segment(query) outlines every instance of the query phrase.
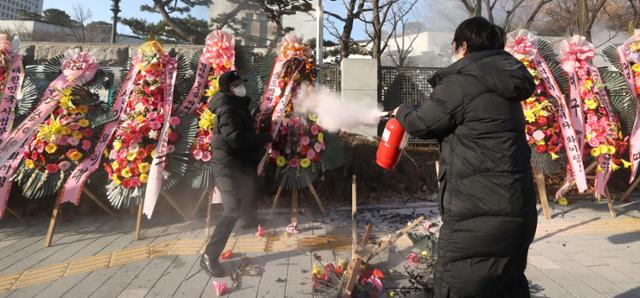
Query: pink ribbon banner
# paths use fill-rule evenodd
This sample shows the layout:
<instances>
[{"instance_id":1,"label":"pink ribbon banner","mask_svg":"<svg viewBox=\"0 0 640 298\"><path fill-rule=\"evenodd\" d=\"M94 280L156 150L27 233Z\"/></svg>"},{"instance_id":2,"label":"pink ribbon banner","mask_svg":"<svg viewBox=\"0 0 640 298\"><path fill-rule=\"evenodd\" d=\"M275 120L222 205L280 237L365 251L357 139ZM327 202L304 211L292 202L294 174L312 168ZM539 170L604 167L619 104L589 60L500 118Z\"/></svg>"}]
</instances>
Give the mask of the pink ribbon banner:
<instances>
[{"instance_id":1,"label":"pink ribbon banner","mask_svg":"<svg viewBox=\"0 0 640 298\"><path fill-rule=\"evenodd\" d=\"M178 115L187 115L192 113L196 109L197 105L200 101L201 96L204 89L206 85L209 74L211 70L211 65L207 61L203 62L201 58L198 63L197 69L195 74L196 78L194 83L187 96L183 101L181 105L178 110ZM204 54L200 56L202 57Z\"/></svg>"},{"instance_id":2,"label":"pink ribbon banner","mask_svg":"<svg viewBox=\"0 0 640 298\"><path fill-rule=\"evenodd\" d=\"M150 219L154 210L156 202L161 190L164 177L164 169L166 162L168 135L169 135L170 121L173 99L174 86L176 78L176 62L172 60L172 63L167 63L166 66L165 78L164 103L163 109L164 115L164 123L159 138L157 148L157 153L150 168L149 176L145 192L145 197L143 207L143 213Z\"/></svg>"},{"instance_id":3,"label":"pink ribbon banner","mask_svg":"<svg viewBox=\"0 0 640 298\"><path fill-rule=\"evenodd\" d=\"M133 90L135 79L139 71L136 67L132 67L129 72L124 84L112 108L112 113L116 116L116 120L112 121L104 126L97 144L93 152L89 157L84 159L73 171L65 183L60 196L61 203L72 203L78 206L83 188L88 178L99 166L103 153L119 123L119 118L125 107L125 102Z\"/></svg>"},{"instance_id":4,"label":"pink ribbon banner","mask_svg":"<svg viewBox=\"0 0 640 298\"><path fill-rule=\"evenodd\" d=\"M22 64L22 55L15 54L12 58L11 66L8 71L6 83L3 89L0 105L0 147L2 147L4 140L8 137L13 125L14 115L15 114L14 110L17 103L17 99L21 92L22 84L24 77L24 70Z\"/></svg>"},{"instance_id":5,"label":"pink ribbon banner","mask_svg":"<svg viewBox=\"0 0 640 298\"><path fill-rule=\"evenodd\" d=\"M606 185L612 172L610 167L612 156L609 154L601 154L598 158L599 171L596 172L595 187L595 194L596 198L606 195ZM590 66L589 69L592 79L593 78L595 86L598 86L598 93L600 101L606 112L610 122L615 124L618 128L617 118L611 105L611 103L602 79L597 68Z\"/></svg>"},{"instance_id":6,"label":"pink ribbon banner","mask_svg":"<svg viewBox=\"0 0 640 298\"><path fill-rule=\"evenodd\" d=\"M636 99L636 119L631 133L629 142L630 146L629 153L632 165L629 183L632 183L635 179L640 161L640 121L637 119L640 119L640 95L637 91L637 87L635 83L630 63L625 50L627 43L625 43L617 48L617 52L620 62L620 66L628 85Z\"/></svg>"},{"instance_id":7,"label":"pink ribbon banner","mask_svg":"<svg viewBox=\"0 0 640 298\"><path fill-rule=\"evenodd\" d=\"M261 104L261 112L274 107L276 104L276 97L281 93L281 89L279 86L280 77L285 69L283 67L285 62L286 61L276 57L274 66L267 85L265 88L265 90ZM267 116L260 113L256 123L257 129L259 132L259 125L263 116Z\"/></svg>"},{"instance_id":8,"label":"pink ribbon banner","mask_svg":"<svg viewBox=\"0 0 640 298\"><path fill-rule=\"evenodd\" d=\"M586 176L582 159L582 151L570 116L569 115L569 108L566 102L565 97L554 78L548 65L544 59L538 54L534 57L533 61L544 83L546 89L549 94L555 98L558 103L558 121L560 125L563 137L566 152L569 160L570 168L579 191L583 192L587 190Z\"/></svg>"}]
</instances>

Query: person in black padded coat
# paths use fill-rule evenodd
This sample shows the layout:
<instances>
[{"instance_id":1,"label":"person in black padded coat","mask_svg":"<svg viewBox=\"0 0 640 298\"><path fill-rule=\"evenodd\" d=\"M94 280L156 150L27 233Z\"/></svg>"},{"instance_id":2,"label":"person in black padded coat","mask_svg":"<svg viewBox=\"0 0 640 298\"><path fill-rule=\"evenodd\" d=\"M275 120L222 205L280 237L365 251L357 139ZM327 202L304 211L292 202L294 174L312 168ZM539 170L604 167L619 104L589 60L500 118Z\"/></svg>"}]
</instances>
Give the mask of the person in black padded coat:
<instances>
[{"instance_id":1,"label":"person in black padded coat","mask_svg":"<svg viewBox=\"0 0 640 298\"><path fill-rule=\"evenodd\" d=\"M525 121L520 101L527 99L534 90L534 82L526 67L504 50L505 31L480 16L463 21L457 28L452 46L455 63L437 72L429 81L435 90L423 105L402 105L394 112L398 120L410 135L425 139L438 139L440 143L440 211L443 221L438 240L438 254L434 277L434 297L529 297L528 283L524 274L529 246L533 240L537 223L536 199L530 165L530 149L525 136Z\"/></svg>"},{"instance_id":2,"label":"person in black padded coat","mask_svg":"<svg viewBox=\"0 0 640 298\"><path fill-rule=\"evenodd\" d=\"M212 160L216 187L220 192L224 210L223 215L218 222L202 256L200 264L203 269L215 278L224 276L225 272L218 259L222 252L238 218L242 217L245 222L244 228L257 228L257 220L256 197L258 193L257 168L260 150L272 139L270 134L266 133L256 134L256 129L253 118L249 110L250 98L246 96L245 80L241 79L235 70L221 75L218 80L220 91L210 100L209 108L217 116L212 144L213 155ZM264 127L270 123L262 123ZM263 118L269 121L269 116Z\"/></svg>"}]
</instances>

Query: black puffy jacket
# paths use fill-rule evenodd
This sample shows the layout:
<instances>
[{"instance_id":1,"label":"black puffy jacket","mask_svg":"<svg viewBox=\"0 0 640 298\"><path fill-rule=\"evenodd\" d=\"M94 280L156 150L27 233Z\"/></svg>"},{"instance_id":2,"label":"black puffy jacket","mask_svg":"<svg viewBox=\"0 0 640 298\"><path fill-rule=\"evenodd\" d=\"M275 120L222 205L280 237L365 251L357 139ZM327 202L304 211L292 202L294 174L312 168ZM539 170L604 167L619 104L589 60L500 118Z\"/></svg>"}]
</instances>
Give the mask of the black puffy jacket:
<instances>
[{"instance_id":1,"label":"black puffy jacket","mask_svg":"<svg viewBox=\"0 0 640 298\"><path fill-rule=\"evenodd\" d=\"M429 81L434 88L433 95L421 106L401 106L397 113L397 118L403 127L413 136L440 140L440 205L443 221L438 242L438 259L435 272L435 297L528 297L528 285L524 274L528 248L534 237L537 221L536 199L530 165L530 149L525 137L525 121L520 102L530 96L535 88L532 77L521 63L505 51L496 50L471 53L449 67L438 72Z\"/></svg>"},{"instance_id":2,"label":"black puffy jacket","mask_svg":"<svg viewBox=\"0 0 640 298\"><path fill-rule=\"evenodd\" d=\"M212 143L213 157L213 162L227 162L236 164L241 163L247 166L256 166L259 158L259 152L263 146L271 140L269 134L256 134L256 130L254 121L249 110L250 97L238 97L225 92L218 92L210 101L209 108L216 116L215 130Z\"/></svg>"}]
</instances>

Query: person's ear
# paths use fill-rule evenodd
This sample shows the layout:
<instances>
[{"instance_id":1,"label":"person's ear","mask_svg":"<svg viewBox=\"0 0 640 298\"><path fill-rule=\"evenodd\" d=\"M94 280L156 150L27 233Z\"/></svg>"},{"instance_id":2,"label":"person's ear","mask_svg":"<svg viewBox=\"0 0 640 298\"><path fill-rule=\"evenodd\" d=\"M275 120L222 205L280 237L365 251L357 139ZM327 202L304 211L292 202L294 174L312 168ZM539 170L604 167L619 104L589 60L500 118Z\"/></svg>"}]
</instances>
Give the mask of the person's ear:
<instances>
[{"instance_id":1,"label":"person's ear","mask_svg":"<svg viewBox=\"0 0 640 298\"><path fill-rule=\"evenodd\" d=\"M469 53L468 48L467 42L465 41L463 41L461 46L460 49L459 49L463 56L465 56Z\"/></svg>"}]
</instances>

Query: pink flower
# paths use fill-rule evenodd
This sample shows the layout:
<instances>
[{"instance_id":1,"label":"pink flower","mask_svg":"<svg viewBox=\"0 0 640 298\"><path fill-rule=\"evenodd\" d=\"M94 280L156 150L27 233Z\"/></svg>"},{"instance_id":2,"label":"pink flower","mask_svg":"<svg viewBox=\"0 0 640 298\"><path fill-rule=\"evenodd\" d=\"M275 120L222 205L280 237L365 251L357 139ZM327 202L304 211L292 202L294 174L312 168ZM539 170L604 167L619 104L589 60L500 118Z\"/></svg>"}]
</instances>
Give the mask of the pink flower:
<instances>
[{"instance_id":1,"label":"pink flower","mask_svg":"<svg viewBox=\"0 0 640 298\"><path fill-rule=\"evenodd\" d=\"M310 142L310 138L307 136L302 136L300 140L303 145L308 145Z\"/></svg>"},{"instance_id":2,"label":"pink flower","mask_svg":"<svg viewBox=\"0 0 640 298\"><path fill-rule=\"evenodd\" d=\"M544 132L540 131L541 130L537 130L532 134L533 138L537 141L541 141L545 136Z\"/></svg>"},{"instance_id":3,"label":"pink flower","mask_svg":"<svg viewBox=\"0 0 640 298\"><path fill-rule=\"evenodd\" d=\"M177 117L171 117L170 120L170 125L172 126L176 126L180 124L181 122L179 118Z\"/></svg>"},{"instance_id":4,"label":"pink flower","mask_svg":"<svg viewBox=\"0 0 640 298\"><path fill-rule=\"evenodd\" d=\"M375 289L379 292L383 291L382 290L382 282L376 277L372 275L367 281L371 284L372 284Z\"/></svg>"},{"instance_id":5,"label":"pink flower","mask_svg":"<svg viewBox=\"0 0 640 298\"><path fill-rule=\"evenodd\" d=\"M71 145L73 146L77 146L80 142L80 140L73 138L69 138L67 142Z\"/></svg>"},{"instance_id":6,"label":"pink flower","mask_svg":"<svg viewBox=\"0 0 640 298\"><path fill-rule=\"evenodd\" d=\"M83 140L82 143L82 149L86 151L88 151L91 147L92 144L91 143L89 140Z\"/></svg>"},{"instance_id":7,"label":"pink flower","mask_svg":"<svg viewBox=\"0 0 640 298\"><path fill-rule=\"evenodd\" d=\"M196 160L201 160L203 156L203 151L198 149L193 151L193 155Z\"/></svg>"},{"instance_id":8,"label":"pink flower","mask_svg":"<svg viewBox=\"0 0 640 298\"><path fill-rule=\"evenodd\" d=\"M260 237L260 238L264 236L264 229L260 226L262 225L258 225L257 230L256 237Z\"/></svg>"},{"instance_id":9,"label":"pink flower","mask_svg":"<svg viewBox=\"0 0 640 298\"><path fill-rule=\"evenodd\" d=\"M203 151L201 159L203 162L207 162L211 160L212 156L211 152L207 151Z\"/></svg>"},{"instance_id":10,"label":"pink flower","mask_svg":"<svg viewBox=\"0 0 640 298\"><path fill-rule=\"evenodd\" d=\"M38 142L36 146L37 150L38 153L42 153L45 147L45 146L44 142Z\"/></svg>"},{"instance_id":11,"label":"pink flower","mask_svg":"<svg viewBox=\"0 0 640 298\"><path fill-rule=\"evenodd\" d=\"M277 150L272 150L271 153L271 158L275 159L279 157L280 155L279 151Z\"/></svg>"},{"instance_id":12,"label":"pink flower","mask_svg":"<svg viewBox=\"0 0 640 298\"><path fill-rule=\"evenodd\" d=\"M311 131L313 135L317 135L320 131L320 129L318 125L312 125L311 127Z\"/></svg>"},{"instance_id":13,"label":"pink flower","mask_svg":"<svg viewBox=\"0 0 640 298\"><path fill-rule=\"evenodd\" d=\"M323 144L319 143L316 143L314 146L314 150L318 152L321 152L322 151L324 147Z\"/></svg>"},{"instance_id":14,"label":"pink flower","mask_svg":"<svg viewBox=\"0 0 640 298\"><path fill-rule=\"evenodd\" d=\"M309 150L307 153L307 158L311 160L313 160L316 156L316 151L312 150Z\"/></svg>"},{"instance_id":15,"label":"pink flower","mask_svg":"<svg viewBox=\"0 0 640 298\"><path fill-rule=\"evenodd\" d=\"M81 128L79 124L75 122L73 124L72 122L69 126L70 129L73 130L79 130Z\"/></svg>"},{"instance_id":16,"label":"pink flower","mask_svg":"<svg viewBox=\"0 0 640 298\"><path fill-rule=\"evenodd\" d=\"M68 161L63 161L58 164L58 168L63 171L64 171L68 170L71 166L71 163Z\"/></svg>"},{"instance_id":17,"label":"pink flower","mask_svg":"<svg viewBox=\"0 0 640 298\"><path fill-rule=\"evenodd\" d=\"M167 153L173 153L175 150L175 146L173 145L169 145L171 144L167 145Z\"/></svg>"},{"instance_id":18,"label":"pink flower","mask_svg":"<svg viewBox=\"0 0 640 298\"><path fill-rule=\"evenodd\" d=\"M589 142L588 142L591 147L595 148L599 146L600 144L600 140L599 142L598 138L594 137L590 139Z\"/></svg>"},{"instance_id":19,"label":"pink flower","mask_svg":"<svg viewBox=\"0 0 640 298\"><path fill-rule=\"evenodd\" d=\"M218 282L214 280L212 283L216 296L221 296L225 295L228 291L228 287L226 282L222 281L223 282Z\"/></svg>"},{"instance_id":20,"label":"pink flower","mask_svg":"<svg viewBox=\"0 0 640 298\"><path fill-rule=\"evenodd\" d=\"M292 223L287 226L286 231L289 235L295 235L299 233L299 231L297 227L297 224Z\"/></svg>"},{"instance_id":21,"label":"pink flower","mask_svg":"<svg viewBox=\"0 0 640 298\"><path fill-rule=\"evenodd\" d=\"M205 143L211 143L212 141L212 136L213 135L209 134L205 137L204 142Z\"/></svg>"},{"instance_id":22,"label":"pink flower","mask_svg":"<svg viewBox=\"0 0 640 298\"><path fill-rule=\"evenodd\" d=\"M155 121L151 121L149 125L152 130L157 130L161 128L163 126L159 123L161 122Z\"/></svg>"},{"instance_id":23,"label":"pink flower","mask_svg":"<svg viewBox=\"0 0 640 298\"><path fill-rule=\"evenodd\" d=\"M289 167L296 168L299 166L299 160L296 158L292 158L289 162Z\"/></svg>"},{"instance_id":24,"label":"pink flower","mask_svg":"<svg viewBox=\"0 0 640 298\"><path fill-rule=\"evenodd\" d=\"M407 263L412 266L413 266L417 265L421 263L421 258L419 254L411 252L407 257Z\"/></svg>"},{"instance_id":25,"label":"pink flower","mask_svg":"<svg viewBox=\"0 0 640 298\"><path fill-rule=\"evenodd\" d=\"M48 173L54 173L58 172L59 169L57 164L48 164L45 168Z\"/></svg>"}]
</instances>

